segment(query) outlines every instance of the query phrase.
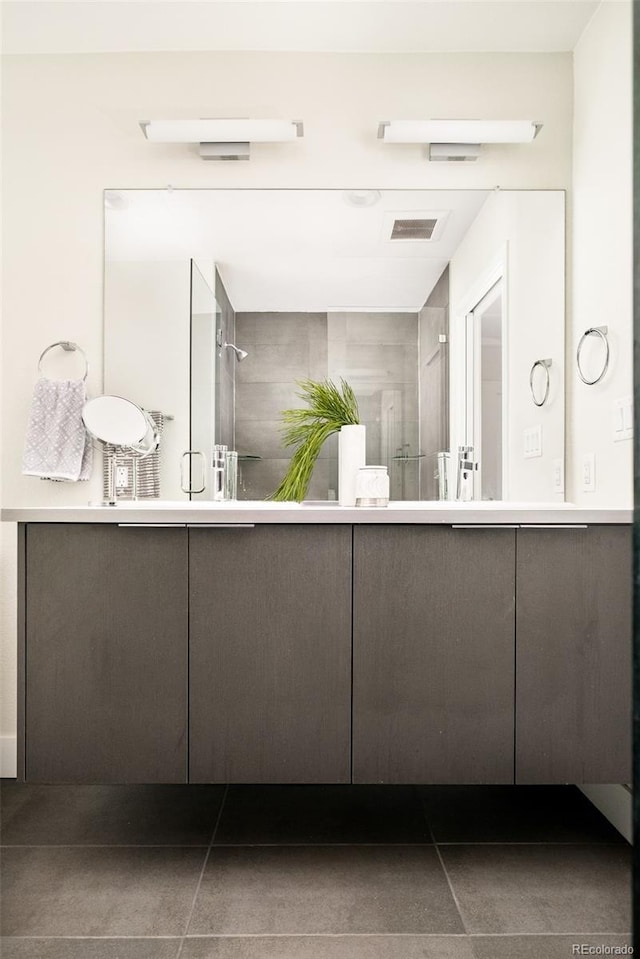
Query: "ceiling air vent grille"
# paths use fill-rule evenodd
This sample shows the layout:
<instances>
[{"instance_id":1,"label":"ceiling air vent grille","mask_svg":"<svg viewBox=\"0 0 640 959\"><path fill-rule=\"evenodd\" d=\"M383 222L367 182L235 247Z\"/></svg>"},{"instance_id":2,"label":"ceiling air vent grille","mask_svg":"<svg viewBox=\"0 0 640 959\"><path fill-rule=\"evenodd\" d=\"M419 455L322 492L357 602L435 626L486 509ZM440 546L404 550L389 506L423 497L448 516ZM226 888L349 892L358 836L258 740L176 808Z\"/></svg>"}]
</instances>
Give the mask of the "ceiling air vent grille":
<instances>
[{"instance_id":1,"label":"ceiling air vent grille","mask_svg":"<svg viewBox=\"0 0 640 959\"><path fill-rule=\"evenodd\" d=\"M437 219L394 219L391 235L391 240L430 240L437 224Z\"/></svg>"}]
</instances>

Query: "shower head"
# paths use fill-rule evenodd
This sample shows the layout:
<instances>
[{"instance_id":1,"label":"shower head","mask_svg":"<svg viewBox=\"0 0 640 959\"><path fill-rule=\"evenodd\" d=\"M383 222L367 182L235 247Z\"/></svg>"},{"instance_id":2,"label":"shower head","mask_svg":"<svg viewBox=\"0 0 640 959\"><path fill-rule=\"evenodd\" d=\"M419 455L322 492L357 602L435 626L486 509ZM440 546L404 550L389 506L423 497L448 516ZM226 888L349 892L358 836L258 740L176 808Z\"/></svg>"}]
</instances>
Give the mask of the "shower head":
<instances>
[{"instance_id":1,"label":"shower head","mask_svg":"<svg viewBox=\"0 0 640 959\"><path fill-rule=\"evenodd\" d=\"M231 343L224 342L220 344L222 348L230 348L235 352L237 361L240 362L246 358L249 354L245 351L239 348Z\"/></svg>"}]
</instances>

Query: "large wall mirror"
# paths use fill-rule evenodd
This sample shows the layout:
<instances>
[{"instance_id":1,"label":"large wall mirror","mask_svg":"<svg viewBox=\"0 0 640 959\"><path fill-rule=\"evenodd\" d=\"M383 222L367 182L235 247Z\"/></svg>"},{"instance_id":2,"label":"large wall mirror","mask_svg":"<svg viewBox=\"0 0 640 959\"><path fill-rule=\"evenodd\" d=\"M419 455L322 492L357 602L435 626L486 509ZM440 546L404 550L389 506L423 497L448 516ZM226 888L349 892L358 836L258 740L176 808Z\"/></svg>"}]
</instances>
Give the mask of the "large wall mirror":
<instances>
[{"instance_id":1,"label":"large wall mirror","mask_svg":"<svg viewBox=\"0 0 640 959\"><path fill-rule=\"evenodd\" d=\"M367 432L367 463L388 465L393 500L433 500L445 496L510 501L563 500L564 435L565 208L563 191L405 190L122 190L105 191L105 392L126 396L147 410L164 413L161 446L161 498L207 498L209 492L183 492L199 488L201 463L211 463L211 445L221 442L239 451L239 498L264 499L279 485L292 452L280 444L281 410L298 405L298 381L345 378L355 390ZM315 470L308 498L331 501L337 492L337 444L329 439ZM459 449L473 466L466 489L455 489ZM180 471L183 452L197 450L204 457L186 457L191 469Z\"/></svg>"}]
</instances>

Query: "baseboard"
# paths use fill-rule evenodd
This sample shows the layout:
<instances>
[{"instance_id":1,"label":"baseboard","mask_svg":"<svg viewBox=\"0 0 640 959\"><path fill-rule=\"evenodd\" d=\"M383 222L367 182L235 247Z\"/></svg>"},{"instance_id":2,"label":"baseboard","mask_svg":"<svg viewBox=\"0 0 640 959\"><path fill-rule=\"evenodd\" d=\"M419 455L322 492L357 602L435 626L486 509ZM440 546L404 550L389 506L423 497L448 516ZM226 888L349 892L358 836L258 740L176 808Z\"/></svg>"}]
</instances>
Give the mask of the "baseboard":
<instances>
[{"instance_id":1,"label":"baseboard","mask_svg":"<svg viewBox=\"0 0 640 959\"><path fill-rule=\"evenodd\" d=\"M17 774L17 737L5 735L0 737L0 778L16 778Z\"/></svg>"},{"instance_id":2,"label":"baseboard","mask_svg":"<svg viewBox=\"0 0 640 959\"><path fill-rule=\"evenodd\" d=\"M628 786L616 784L595 784L578 786L585 795L626 839L629 843L633 843L633 832L632 791Z\"/></svg>"}]
</instances>

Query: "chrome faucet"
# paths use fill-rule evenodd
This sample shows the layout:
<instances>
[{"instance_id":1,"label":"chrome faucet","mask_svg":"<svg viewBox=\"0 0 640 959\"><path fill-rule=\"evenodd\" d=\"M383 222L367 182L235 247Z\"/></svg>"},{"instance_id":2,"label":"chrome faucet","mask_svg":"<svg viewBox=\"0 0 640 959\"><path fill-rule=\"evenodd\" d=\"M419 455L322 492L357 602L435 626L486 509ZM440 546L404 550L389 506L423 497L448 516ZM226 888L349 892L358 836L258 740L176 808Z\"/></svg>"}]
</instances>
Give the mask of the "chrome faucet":
<instances>
[{"instance_id":1,"label":"chrome faucet","mask_svg":"<svg viewBox=\"0 0 640 959\"><path fill-rule=\"evenodd\" d=\"M458 446L458 458L457 481L456 499L466 501L471 499L472 487L471 488L472 472L478 469L478 463L472 459L474 451L472 446Z\"/></svg>"}]
</instances>

